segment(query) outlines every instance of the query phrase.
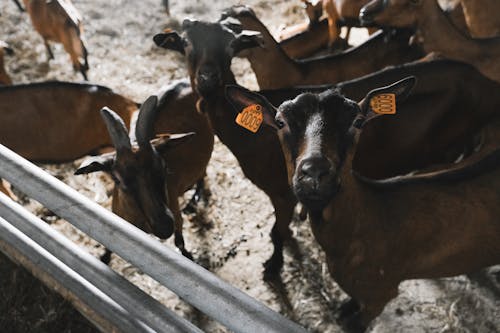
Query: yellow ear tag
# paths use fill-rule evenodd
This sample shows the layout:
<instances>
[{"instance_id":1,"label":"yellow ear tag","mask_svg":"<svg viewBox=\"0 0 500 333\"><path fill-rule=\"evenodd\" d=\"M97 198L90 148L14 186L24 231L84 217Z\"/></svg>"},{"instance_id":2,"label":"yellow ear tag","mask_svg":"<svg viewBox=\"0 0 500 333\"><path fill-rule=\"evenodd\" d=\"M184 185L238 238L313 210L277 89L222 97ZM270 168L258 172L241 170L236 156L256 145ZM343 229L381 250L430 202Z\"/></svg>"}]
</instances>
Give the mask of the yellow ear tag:
<instances>
[{"instance_id":1,"label":"yellow ear tag","mask_svg":"<svg viewBox=\"0 0 500 333\"><path fill-rule=\"evenodd\" d=\"M373 97L370 101L370 106L373 111L378 114L396 114L396 103L395 94L389 93L387 94L380 94Z\"/></svg>"},{"instance_id":2,"label":"yellow ear tag","mask_svg":"<svg viewBox=\"0 0 500 333\"><path fill-rule=\"evenodd\" d=\"M254 133L256 133L260 127L263 121L262 107L257 104L253 104L244 108L237 116L235 120L237 124Z\"/></svg>"}]
</instances>

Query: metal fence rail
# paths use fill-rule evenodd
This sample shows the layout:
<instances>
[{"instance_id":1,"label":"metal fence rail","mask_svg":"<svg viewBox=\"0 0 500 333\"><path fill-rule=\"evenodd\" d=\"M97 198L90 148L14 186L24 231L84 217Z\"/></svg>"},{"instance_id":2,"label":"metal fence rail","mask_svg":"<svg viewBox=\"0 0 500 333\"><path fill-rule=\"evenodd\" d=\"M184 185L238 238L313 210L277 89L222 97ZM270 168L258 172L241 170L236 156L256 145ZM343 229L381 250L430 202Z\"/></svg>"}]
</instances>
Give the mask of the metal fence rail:
<instances>
[{"instance_id":1,"label":"metal fence rail","mask_svg":"<svg viewBox=\"0 0 500 333\"><path fill-rule=\"evenodd\" d=\"M96 287L103 291L127 311L127 315L141 320L149 325L156 332L185 332L198 333L203 332L185 319L181 318L107 266L96 258L80 248L46 223L27 211L23 207L9 199L6 195L0 192L0 215L12 225L38 244L63 263Z\"/></svg>"},{"instance_id":2,"label":"metal fence rail","mask_svg":"<svg viewBox=\"0 0 500 333\"><path fill-rule=\"evenodd\" d=\"M85 316L103 331L135 332L144 333L155 333L150 328L140 321L131 317L129 313L112 300L105 294L75 272L58 260L39 245L4 219L0 217L0 251L17 261L22 263L36 277L53 287L57 287L58 291L70 299L77 308L83 311Z\"/></svg>"},{"instance_id":3,"label":"metal fence rail","mask_svg":"<svg viewBox=\"0 0 500 333\"><path fill-rule=\"evenodd\" d=\"M81 230L170 289L186 301L235 332L249 333L260 332L306 332L305 329L280 315L221 279L155 240L148 235L77 192L14 153L0 144L0 176L12 183L21 191L38 201L61 217L67 220Z\"/></svg>"}]
</instances>

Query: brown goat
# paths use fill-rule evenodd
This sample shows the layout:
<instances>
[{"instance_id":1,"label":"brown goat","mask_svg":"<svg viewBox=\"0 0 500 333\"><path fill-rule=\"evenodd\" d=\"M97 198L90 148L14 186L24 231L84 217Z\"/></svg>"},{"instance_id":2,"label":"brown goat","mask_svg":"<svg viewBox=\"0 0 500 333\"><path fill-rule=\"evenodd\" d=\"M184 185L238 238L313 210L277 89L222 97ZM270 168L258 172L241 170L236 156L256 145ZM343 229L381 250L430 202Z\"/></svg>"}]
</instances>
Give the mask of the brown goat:
<instances>
[{"instance_id":1,"label":"brown goat","mask_svg":"<svg viewBox=\"0 0 500 333\"><path fill-rule=\"evenodd\" d=\"M258 187L268 195L275 210L276 221L271 232L271 237L274 247L274 251L271 258L265 263L264 277L267 278L279 272L283 264L283 256L282 251L284 241L291 238L291 233L288 226L292 218L296 201L287 181L285 163L276 135L271 131L259 131L259 135L255 135L234 123L237 114L232 109L224 97L224 88L227 83L234 84L236 81L230 69L231 60L234 55L243 49L257 46L260 40L258 35L253 32L244 31L237 35L227 27L219 23L210 23L185 20L182 25L183 32L182 37L175 32L158 34L154 38L155 43L159 46L177 51L185 55L188 60L188 69L193 90L200 96L198 103L199 110L207 114L214 132L219 138L231 151L238 160L244 174Z\"/></svg>"},{"instance_id":2,"label":"brown goat","mask_svg":"<svg viewBox=\"0 0 500 333\"><path fill-rule=\"evenodd\" d=\"M447 58L466 62L472 64L487 77L500 82L500 38L482 39L472 39L461 34L446 17L436 0L373 0L361 10L360 15L361 20L366 23L394 27L416 27L416 35L424 49L427 53L436 52Z\"/></svg>"},{"instance_id":3,"label":"brown goat","mask_svg":"<svg viewBox=\"0 0 500 333\"><path fill-rule=\"evenodd\" d=\"M496 0L461 0L464 16L471 35L476 38L483 38L500 36L500 3Z\"/></svg>"},{"instance_id":4,"label":"brown goat","mask_svg":"<svg viewBox=\"0 0 500 333\"><path fill-rule=\"evenodd\" d=\"M70 56L74 69L82 74L86 81L88 68L87 51L82 38L82 31L81 16L73 5L70 0L54 0L50 1L42 0L24 0L25 7L29 14L34 28L43 37L49 58L53 59L54 57L49 45L48 41L52 41L63 44L65 50Z\"/></svg>"},{"instance_id":5,"label":"brown goat","mask_svg":"<svg viewBox=\"0 0 500 333\"><path fill-rule=\"evenodd\" d=\"M174 210L178 205L172 204L182 192L176 192L179 186L186 184L179 184L178 178L183 178L184 169L173 169L169 162L178 158L182 159L186 168L192 168L190 154L183 151L187 142L180 146L176 144L184 141L195 133L175 135L164 135L153 145L150 141L154 136L154 122L160 110L157 105L157 96L152 96L142 104L135 131L138 147L133 147L130 141L128 132L121 118L109 108L102 108L101 113L117 152L90 158L84 161L75 174L83 174L99 171L108 172L116 183L113 192L112 211L144 231L151 233L162 239L168 239L175 230L176 245L182 241L182 230L178 230ZM109 262L111 253L108 249L101 259L105 262ZM183 244L180 248L184 255L190 257ZM206 165L202 165L203 174Z\"/></svg>"},{"instance_id":6,"label":"brown goat","mask_svg":"<svg viewBox=\"0 0 500 333\"><path fill-rule=\"evenodd\" d=\"M15 52L10 48L8 44L3 41L0 40L0 85L10 85L13 83L12 82L4 67L4 54L11 55Z\"/></svg>"},{"instance_id":7,"label":"brown goat","mask_svg":"<svg viewBox=\"0 0 500 333\"><path fill-rule=\"evenodd\" d=\"M371 102L381 94L394 93L397 100L405 98L414 83L415 78L408 78L389 86L372 91L358 104L332 91L317 94L304 94L281 105L277 110L261 96L238 88L228 88L227 95L239 109L252 104L261 105L264 121L278 132L288 167L290 181L298 198L309 211L313 234L325 252L330 273L340 287L352 297L353 310L345 323L351 330L362 331L379 314L390 300L398 295L398 284L405 279L445 277L472 272L484 267L500 263L500 191L500 151L498 143L500 121L497 117L493 138L485 137L484 145L495 148L481 155L477 163L464 162L441 167L440 171L389 182L376 187L361 181L350 171L359 136L359 128L375 114L371 108Z\"/></svg>"},{"instance_id":8,"label":"brown goat","mask_svg":"<svg viewBox=\"0 0 500 333\"><path fill-rule=\"evenodd\" d=\"M111 142L106 129L100 118L98 110L105 106L112 107L125 121L128 127L132 115L137 109L136 103L114 92L108 88L96 85L54 81L30 84L0 87L0 142L22 156L32 161L59 163L73 160L95 151L103 147L110 146Z\"/></svg>"},{"instance_id":9,"label":"brown goat","mask_svg":"<svg viewBox=\"0 0 500 333\"><path fill-rule=\"evenodd\" d=\"M303 85L333 83L344 81L368 74L389 65L404 63L419 58L423 55L419 50L408 47L408 40L411 34L409 31L399 31L385 33L381 31L372 36L368 41L357 47L336 55L316 58L310 60L296 61L287 56L279 46L267 29L250 8L243 6L237 6L227 10L222 14L221 23L223 23L229 18L235 18L241 22L241 28L231 19L229 26L237 31L241 31L242 28L261 32L264 40L264 48L247 49L240 54L248 59L256 76L260 89L273 89Z\"/></svg>"},{"instance_id":10,"label":"brown goat","mask_svg":"<svg viewBox=\"0 0 500 333\"><path fill-rule=\"evenodd\" d=\"M113 198L112 206L115 213L148 232L153 232L143 224L145 213L151 224L158 223L167 223L174 233L175 244L186 257L192 258L191 254L186 250L182 233L183 221L177 198L203 177L213 149L214 137L206 116L197 112L194 106L196 98L192 93L188 82L181 81L174 83L166 89L159 101L154 97L150 97L141 108L141 112L136 127L136 135L140 150L130 152L128 143L125 156L110 154L88 158L75 173L80 174L98 171L104 171L112 174L116 183ZM190 140L178 146L158 144L154 145L160 156L167 164L160 168L154 166L151 149L141 150L141 139L144 143L156 134L183 132L197 133ZM147 214L146 209L158 212L161 206L160 201L167 205L171 215L167 221L161 221L166 218L157 214ZM119 127L114 131L127 132L120 123L113 120L113 127ZM168 238L172 232L166 233L154 232L159 238ZM128 188L138 192L139 196L124 190ZM145 207L147 201L154 203L154 207ZM109 260L109 252L105 253L103 261ZM162 188L166 188L167 193L163 194ZM160 183L165 185L158 188ZM117 144L114 139L115 148Z\"/></svg>"}]
</instances>

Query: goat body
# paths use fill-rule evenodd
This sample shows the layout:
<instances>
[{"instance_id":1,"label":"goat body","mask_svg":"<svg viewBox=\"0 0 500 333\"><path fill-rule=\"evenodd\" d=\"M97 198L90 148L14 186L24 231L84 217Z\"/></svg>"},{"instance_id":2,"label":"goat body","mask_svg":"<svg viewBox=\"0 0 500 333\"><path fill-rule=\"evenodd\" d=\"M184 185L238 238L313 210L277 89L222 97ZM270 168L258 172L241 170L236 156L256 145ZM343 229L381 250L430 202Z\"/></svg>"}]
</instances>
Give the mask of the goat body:
<instances>
[{"instance_id":1,"label":"goat body","mask_svg":"<svg viewBox=\"0 0 500 333\"><path fill-rule=\"evenodd\" d=\"M111 144L110 140L105 127L100 118L99 109L105 106L112 107L124 119L127 126L129 126L132 113L138 109L136 103L114 92L108 88L96 85L54 81L48 82L0 87L0 122L2 126L0 133L0 142L24 157L33 161L57 163L71 161Z\"/></svg>"}]
</instances>

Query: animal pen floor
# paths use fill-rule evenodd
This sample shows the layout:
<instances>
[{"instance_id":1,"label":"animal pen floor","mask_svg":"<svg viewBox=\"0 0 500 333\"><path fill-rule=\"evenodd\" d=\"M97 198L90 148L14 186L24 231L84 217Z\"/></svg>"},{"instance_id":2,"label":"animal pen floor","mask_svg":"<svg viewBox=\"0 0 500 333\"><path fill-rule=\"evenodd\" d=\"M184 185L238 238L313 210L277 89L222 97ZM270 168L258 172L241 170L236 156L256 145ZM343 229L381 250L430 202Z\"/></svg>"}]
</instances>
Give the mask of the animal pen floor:
<instances>
[{"instance_id":1,"label":"animal pen floor","mask_svg":"<svg viewBox=\"0 0 500 333\"><path fill-rule=\"evenodd\" d=\"M293 221L292 228L299 249L286 248L282 280L269 285L262 281L262 263L271 255L270 228L274 221L273 210L267 197L244 177L235 159L223 145L217 141L208 170L209 187L212 193L208 205L202 206L197 215L185 215L184 233L187 248L192 250L196 262L270 307L315 332L340 332L334 313L346 296L329 276L323 254L312 236L308 222ZM243 1L218 0L206 1L199 0L171 1L171 19L163 11L159 0L130 1L122 0L74 0L75 5L83 15L90 62L89 78L91 82L108 86L120 93L140 102L174 79L185 78L187 74L182 57L157 47L152 43L152 36L167 27L176 29L185 16L215 21L223 8ZM493 279L493 275L482 272L476 275L434 280L415 280L401 283L399 296L388 304L370 332L500 332L500 283ZM73 72L69 59L60 45L53 46L55 59L47 62L44 45L41 38L32 31L28 16L20 13L11 1L4 0L0 5L0 39L6 40L15 49L16 55L6 58L6 66L15 84L55 79L77 81L82 78ZM181 300L174 294L114 254L111 267L169 307L207 332L226 332L227 330ZM99 173L83 176L72 176L80 161L62 165L41 165L46 171L109 209L111 182L108 177ZM272 32L276 33L281 26L300 22L305 18L299 1L246 0ZM101 246L33 201L22 197L22 204L82 247L97 256L104 251ZM232 65L239 83L251 88L258 88L247 61L235 60ZM12 312L0 311L0 332L8 332L7 325L11 320ZM18 306L13 297L0 297L0 309L5 309L12 305ZM52 331L88 332L88 328L56 326ZM39 298L30 301L44 303L46 296L41 292ZM71 313L59 320L66 321L74 317ZM11 279L12 275L2 273L1 279ZM173 241L168 239L165 245L174 248ZM356 34L358 44L365 34ZM60 311L60 307L54 305L49 311ZM29 332L19 327L18 332ZM10 291L2 289L0 295ZM3 281L0 286L10 285Z\"/></svg>"}]
</instances>

